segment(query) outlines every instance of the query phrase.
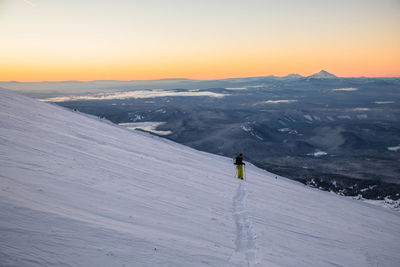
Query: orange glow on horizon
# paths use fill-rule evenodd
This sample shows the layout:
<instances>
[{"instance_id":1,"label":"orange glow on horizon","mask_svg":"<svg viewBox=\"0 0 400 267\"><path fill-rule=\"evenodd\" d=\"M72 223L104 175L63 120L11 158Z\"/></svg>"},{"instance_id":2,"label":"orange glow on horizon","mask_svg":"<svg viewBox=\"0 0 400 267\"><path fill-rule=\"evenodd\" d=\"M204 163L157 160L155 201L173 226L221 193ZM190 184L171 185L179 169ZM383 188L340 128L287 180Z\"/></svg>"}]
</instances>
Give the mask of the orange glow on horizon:
<instances>
[{"instance_id":1,"label":"orange glow on horizon","mask_svg":"<svg viewBox=\"0 0 400 267\"><path fill-rule=\"evenodd\" d=\"M214 1L171 1L167 4L160 0L136 1L100 1L94 6L92 1L60 1L42 0L36 6L28 5L22 1L0 1L1 14L0 29L2 36L0 44L0 81L57 81L78 80L82 81L101 80L151 80L173 78L183 78L204 80L275 75L284 76L293 73L307 76L323 69L340 77L400 77L400 5L395 1L388 1L383 4L376 0L338 1L314 1L307 3L295 0L235 1L226 0ZM69 14L74 14L73 20Z\"/></svg>"},{"instance_id":2,"label":"orange glow on horizon","mask_svg":"<svg viewBox=\"0 0 400 267\"><path fill-rule=\"evenodd\" d=\"M43 81L66 81L73 80L82 81L105 80L119 80L123 81L136 80L152 80L182 78L200 80L205 80L267 76L271 75L278 76L285 76L292 73L296 73L304 76L308 76L317 72L323 69L339 77L400 77L400 66L395 65L390 69L382 69L372 64L369 66L364 66L361 71L350 67L342 68L336 65L328 66L324 66L317 64L310 64L310 66L303 66L304 71L289 64L276 65L274 64L268 65L257 62L249 62L245 67L236 62L231 62L225 63L221 61L218 65L214 62L209 65L205 64L193 64L195 65L184 64L175 66L171 65L154 67L150 65L142 67L138 66L126 66L122 65L106 66L57 66L42 68L31 66L22 66L18 64L9 64L5 67L0 65L0 81L38 82Z\"/></svg>"}]
</instances>

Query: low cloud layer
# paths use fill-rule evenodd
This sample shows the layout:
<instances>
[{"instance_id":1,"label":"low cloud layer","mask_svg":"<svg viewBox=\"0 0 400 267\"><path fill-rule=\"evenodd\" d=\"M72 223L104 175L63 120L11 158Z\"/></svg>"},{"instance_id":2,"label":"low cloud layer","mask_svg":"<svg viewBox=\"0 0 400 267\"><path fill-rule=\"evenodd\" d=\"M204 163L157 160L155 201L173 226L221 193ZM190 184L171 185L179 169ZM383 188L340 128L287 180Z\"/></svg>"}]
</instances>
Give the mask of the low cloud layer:
<instances>
[{"instance_id":1,"label":"low cloud layer","mask_svg":"<svg viewBox=\"0 0 400 267\"><path fill-rule=\"evenodd\" d=\"M221 98L228 95L226 94L217 93L206 91L184 91L164 90L160 89L158 90L141 90L125 92L117 92L109 94L103 94L80 96L67 96L48 98L44 99L40 99L41 101L52 102L61 102L83 100L105 100L124 99L135 98L133 99L146 98L166 97L181 96L204 96L217 98Z\"/></svg>"},{"instance_id":2,"label":"low cloud layer","mask_svg":"<svg viewBox=\"0 0 400 267\"><path fill-rule=\"evenodd\" d=\"M348 87L350 88L342 88L332 89L332 91L358 91L358 88Z\"/></svg>"},{"instance_id":3,"label":"low cloud layer","mask_svg":"<svg viewBox=\"0 0 400 267\"><path fill-rule=\"evenodd\" d=\"M382 105L385 104L392 104L396 102L394 101L377 101L374 103Z\"/></svg>"},{"instance_id":4,"label":"low cloud layer","mask_svg":"<svg viewBox=\"0 0 400 267\"><path fill-rule=\"evenodd\" d=\"M284 100L268 100L260 103L263 104L272 104L287 103L294 103L298 101L296 100L286 100L282 99Z\"/></svg>"},{"instance_id":5,"label":"low cloud layer","mask_svg":"<svg viewBox=\"0 0 400 267\"><path fill-rule=\"evenodd\" d=\"M120 123L119 125L127 128L132 130L141 129L150 132L160 135L168 135L172 133L172 131L168 131L156 130L158 126L164 125L166 123L164 122L136 122L134 123Z\"/></svg>"}]
</instances>

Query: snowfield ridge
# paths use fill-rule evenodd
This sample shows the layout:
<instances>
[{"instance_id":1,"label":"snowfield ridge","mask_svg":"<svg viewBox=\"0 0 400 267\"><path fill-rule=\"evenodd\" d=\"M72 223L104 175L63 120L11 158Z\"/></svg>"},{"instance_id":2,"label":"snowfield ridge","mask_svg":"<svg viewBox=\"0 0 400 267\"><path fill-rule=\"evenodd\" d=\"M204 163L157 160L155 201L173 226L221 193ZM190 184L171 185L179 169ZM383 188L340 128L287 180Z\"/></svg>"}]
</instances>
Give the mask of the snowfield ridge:
<instances>
[{"instance_id":1,"label":"snowfield ridge","mask_svg":"<svg viewBox=\"0 0 400 267\"><path fill-rule=\"evenodd\" d=\"M307 187L299 183L271 174L247 163L247 181L234 179L234 170L231 159L195 150L149 134L131 131L97 118L68 110L52 104L41 102L0 88L0 266L400 266L400 214L365 203Z\"/></svg>"}]
</instances>

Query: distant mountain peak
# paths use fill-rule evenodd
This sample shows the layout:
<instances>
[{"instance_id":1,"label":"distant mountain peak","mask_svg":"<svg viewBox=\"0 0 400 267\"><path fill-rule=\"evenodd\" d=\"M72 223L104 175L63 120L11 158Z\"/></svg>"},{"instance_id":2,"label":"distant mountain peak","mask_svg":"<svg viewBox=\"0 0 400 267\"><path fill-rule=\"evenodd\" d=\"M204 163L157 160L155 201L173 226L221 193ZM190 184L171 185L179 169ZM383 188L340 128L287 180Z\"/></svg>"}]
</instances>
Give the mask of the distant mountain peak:
<instances>
[{"instance_id":1,"label":"distant mountain peak","mask_svg":"<svg viewBox=\"0 0 400 267\"><path fill-rule=\"evenodd\" d=\"M328 79L337 78L337 76L335 76L335 75L328 72L324 70L321 70L320 72L313 74L309 76L308 77L308 78L323 79Z\"/></svg>"},{"instance_id":2,"label":"distant mountain peak","mask_svg":"<svg viewBox=\"0 0 400 267\"><path fill-rule=\"evenodd\" d=\"M290 79L296 79L303 78L303 76L296 73L292 73L288 75L283 77L283 78Z\"/></svg>"}]
</instances>

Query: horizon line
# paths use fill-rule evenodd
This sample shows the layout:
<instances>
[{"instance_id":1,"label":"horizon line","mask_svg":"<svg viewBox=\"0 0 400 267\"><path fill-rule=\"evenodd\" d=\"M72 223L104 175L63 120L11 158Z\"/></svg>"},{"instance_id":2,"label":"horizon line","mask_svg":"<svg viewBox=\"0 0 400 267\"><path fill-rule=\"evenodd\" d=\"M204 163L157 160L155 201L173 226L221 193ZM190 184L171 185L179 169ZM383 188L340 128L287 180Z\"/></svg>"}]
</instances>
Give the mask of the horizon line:
<instances>
[{"instance_id":1,"label":"horizon line","mask_svg":"<svg viewBox=\"0 0 400 267\"><path fill-rule=\"evenodd\" d=\"M203 79L195 78L197 79L187 78L180 77L182 78L174 77L169 78L149 79L126 79L128 80L120 79L104 79L82 80L73 80L75 79L67 80L40 80L42 81L28 80L24 81L18 80L1 80L0 82L17 83L31 83L54 82L95 82L104 81L102 82L111 81L125 82L142 81L152 81L173 80L177 80L200 81L213 81L222 80L235 79L258 78L265 78L269 77L274 78L282 78L286 77L290 75L297 75L302 76L299 78L308 78L314 74L306 76L301 75L296 73L292 73L282 76L273 75L257 76L247 76L231 77L223 78ZM336 76L336 78L342 78L347 79L356 78L370 78L374 79L374 78L378 79L387 78L400 78L400 74L399 76Z\"/></svg>"}]
</instances>

